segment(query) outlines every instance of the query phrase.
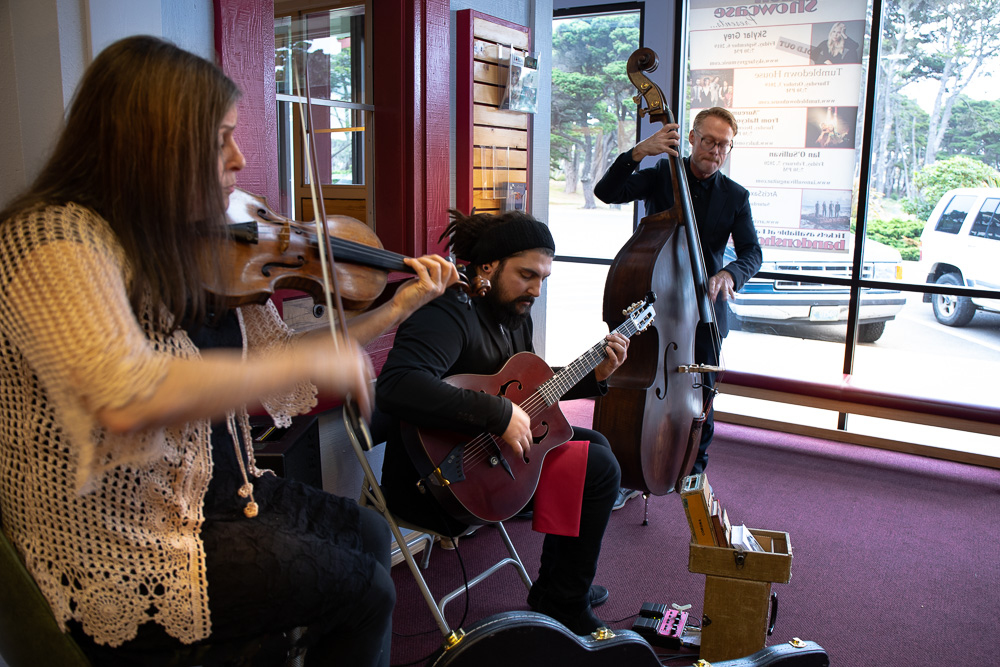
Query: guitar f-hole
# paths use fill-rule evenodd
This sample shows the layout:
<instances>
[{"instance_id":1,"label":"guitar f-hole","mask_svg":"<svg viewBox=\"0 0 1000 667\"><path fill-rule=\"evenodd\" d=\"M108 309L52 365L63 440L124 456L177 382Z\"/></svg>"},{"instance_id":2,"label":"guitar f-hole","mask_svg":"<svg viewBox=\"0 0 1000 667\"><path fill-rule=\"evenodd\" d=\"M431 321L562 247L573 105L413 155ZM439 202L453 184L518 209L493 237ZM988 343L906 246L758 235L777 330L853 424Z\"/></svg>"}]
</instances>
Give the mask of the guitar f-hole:
<instances>
[{"instance_id":1,"label":"guitar f-hole","mask_svg":"<svg viewBox=\"0 0 1000 667\"><path fill-rule=\"evenodd\" d=\"M516 384L518 390L522 389L522 385L520 381L516 380L511 380L505 383L500 386L498 392L496 396L505 397L508 387L512 384Z\"/></svg>"},{"instance_id":2,"label":"guitar f-hole","mask_svg":"<svg viewBox=\"0 0 1000 667\"><path fill-rule=\"evenodd\" d=\"M538 445L548 434L549 430L549 426L546 421L542 421L539 426L544 427L544 430L542 434L537 436L533 433L532 436L533 444Z\"/></svg>"}]
</instances>

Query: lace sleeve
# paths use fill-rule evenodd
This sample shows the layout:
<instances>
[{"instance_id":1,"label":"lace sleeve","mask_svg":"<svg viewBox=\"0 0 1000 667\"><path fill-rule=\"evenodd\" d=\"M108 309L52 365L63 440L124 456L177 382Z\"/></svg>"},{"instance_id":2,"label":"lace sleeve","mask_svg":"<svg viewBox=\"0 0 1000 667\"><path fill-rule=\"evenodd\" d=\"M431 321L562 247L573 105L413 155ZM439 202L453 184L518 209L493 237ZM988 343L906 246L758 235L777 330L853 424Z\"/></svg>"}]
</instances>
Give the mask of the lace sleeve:
<instances>
[{"instance_id":1,"label":"lace sleeve","mask_svg":"<svg viewBox=\"0 0 1000 667\"><path fill-rule=\"evenodd\" d=\"M268 301L263 305L246 306L238 310L248 357L268 355L287 347L291 344L295 335L281 318L272 302ZM317 405L317 389L312 383L300 383L290 391L266 397L260 402L279 428L291 426L291 417L308 411Z\"/></svg>"},{"instance_id":2,"label":"lace sleeve","mask_svg":"<svg viewBox=\"0 0 1000 667\"><path fill-rule=\"evenodd\" d=\"M167 355L157 353L129 305L124 278L124 258L104 220L81 208L73 205L39 212L18 221L8 221L15 229L4 235L0 249L0 276L4 290L0 296L0 329L16 348L23 363L23 375L40 383L42 401L50 400L78 456L76 490L87 491L96 474L108 466L148 459L162 446L162 431L112 439L97 427L95 412L104 407L118 407L150 394L166 374Z\"/></svg>"}]
</instances>

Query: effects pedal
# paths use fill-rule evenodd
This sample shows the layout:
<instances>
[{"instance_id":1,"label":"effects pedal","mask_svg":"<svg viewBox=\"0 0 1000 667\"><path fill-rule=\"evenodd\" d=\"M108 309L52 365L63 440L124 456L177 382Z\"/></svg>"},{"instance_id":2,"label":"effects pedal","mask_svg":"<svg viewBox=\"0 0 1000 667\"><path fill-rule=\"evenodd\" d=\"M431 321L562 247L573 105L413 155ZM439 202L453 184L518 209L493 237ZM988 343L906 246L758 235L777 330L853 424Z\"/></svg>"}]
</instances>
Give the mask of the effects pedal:
<instances>
[{"instance_id":1,"label":"effects pedal","mask_svg":"<svg viewBox=\"0 0 1000 667\"><path fill-rule=\"evenodd\" d=\"M633 624L632 630L644 637L651 645L676 649L681 647L681 639L689 616L688 612L674 609L663 603L643 603L639 616Z\"/></svg>"}]
</instances>

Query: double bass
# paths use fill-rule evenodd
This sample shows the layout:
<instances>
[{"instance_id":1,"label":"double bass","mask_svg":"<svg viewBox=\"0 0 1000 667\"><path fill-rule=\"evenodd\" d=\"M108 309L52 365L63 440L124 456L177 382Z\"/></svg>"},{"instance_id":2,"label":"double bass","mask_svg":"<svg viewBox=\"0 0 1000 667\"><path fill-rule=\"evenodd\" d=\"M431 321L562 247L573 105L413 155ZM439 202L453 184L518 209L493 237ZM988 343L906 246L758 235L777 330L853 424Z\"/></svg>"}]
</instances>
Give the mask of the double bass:
<instances>
[{"instance_id":1,"label":"double bass","mask_svg":"<svg viewBox=\"0 0 1000 667\"><path fill-rule=\"evenodd\" d=\"M714 388L704 389L703 375L722 369L695 362L695 339L698 326L710 327L717 360L721 341L708 291L708 281L684 166L680 157L671 155L670 164L674 202L671 208L641 220L637 229L615 257L607 276L602 313L609 326L613 326L637 289L657 293L657 318L645 334L630 345L628 358L608 380L609 392L595 403L594 428L607 436L622 469L622 486L661 496L678 489L694 463ZM658 59L652 49L642 48L634 52L627 61L627 74L640 93L634 98L639 106L639 119L648 114L651 120L667 123L675 122L658 86L642 73L656 69Z\"/></svg>"}]
</instances>

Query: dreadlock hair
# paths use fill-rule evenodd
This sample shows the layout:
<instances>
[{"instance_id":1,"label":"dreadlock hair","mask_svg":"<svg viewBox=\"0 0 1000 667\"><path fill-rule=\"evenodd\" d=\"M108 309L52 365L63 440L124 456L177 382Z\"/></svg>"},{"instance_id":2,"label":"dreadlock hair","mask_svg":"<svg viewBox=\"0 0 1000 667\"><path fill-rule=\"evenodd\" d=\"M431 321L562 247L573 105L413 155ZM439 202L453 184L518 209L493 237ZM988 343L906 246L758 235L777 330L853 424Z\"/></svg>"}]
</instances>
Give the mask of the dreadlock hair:
<instances>
[{"instance_id":1,"label":"dreadlock hair","mask_svg":"<svg viewBox=\"0 0 1000 667\"><path fill-rule=\"evenodd\" d=\"M530 215L519 211L511 211L500 214L483 213L466 215L455 209L449 209L451 221L439 239L443 241L448 238L451 252L457 259L468 262L473 265L490 263L527 250L540 249L554 255L555 245L548 227Z\"/></svg>"}]
</instances>

